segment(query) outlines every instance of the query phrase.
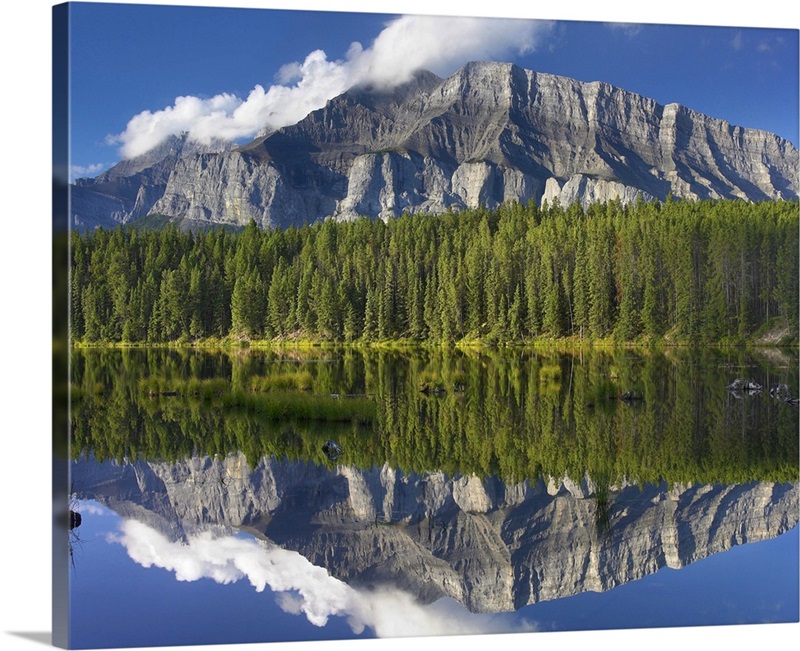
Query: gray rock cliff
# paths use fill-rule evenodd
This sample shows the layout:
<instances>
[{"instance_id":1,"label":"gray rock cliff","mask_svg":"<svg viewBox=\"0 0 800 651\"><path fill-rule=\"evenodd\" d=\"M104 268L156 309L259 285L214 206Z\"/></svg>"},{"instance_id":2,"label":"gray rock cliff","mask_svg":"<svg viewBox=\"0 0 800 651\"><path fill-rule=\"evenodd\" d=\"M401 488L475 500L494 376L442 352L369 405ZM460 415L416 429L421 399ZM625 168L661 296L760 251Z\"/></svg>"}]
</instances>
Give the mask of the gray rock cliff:
<instances>
[{"instance_id":1,"label":"gray rock cliff","mask_svg":"<svg viewBox=\"0 0 800 651\"><path fill-rule=\"evenodd\" d=\"M186 155L170 159L115 181L121 188L126 178L124 209L112 202L123 197L105 181L92 184L97 202L79 201L84 214L108 212L121 222L147 212L240 225L252 219L266 227L363 216L386 218L406 212L431 213L480 205L491 208L505 201L593 202L609 200L664 199L669 195L694 199L736 198L756 201L798 197L798 151L792 143L768 132L735 126L676 104L660 105L653 100L600 82L588 83L523 69L509 63L470 63L446 80L421 71L412 81L387 92L355 87L296 124L265 135L232 151ZM133 190L148 173L158 178L146 184L165 189L154 202L155 192L137 202L132 199Z\"/></svg>"},{"instance_id":2,"label":"gray rock cliff","mask_svg":"<svg viewBox=\"0 0 800 651\"><path fill-rule=\"evenodd\" d=\"M179 136L172 136L150 151L135 158L122 161L97 177L77 179L71 186L71 226L90 230L98 226L109 227L148 215L157 201L163 196L170 175L175 167L183 158L213 151L224 151L232 148L230 143L219 141L206 145L191 141L186 133Z\"/></svg>"}]
</instances>

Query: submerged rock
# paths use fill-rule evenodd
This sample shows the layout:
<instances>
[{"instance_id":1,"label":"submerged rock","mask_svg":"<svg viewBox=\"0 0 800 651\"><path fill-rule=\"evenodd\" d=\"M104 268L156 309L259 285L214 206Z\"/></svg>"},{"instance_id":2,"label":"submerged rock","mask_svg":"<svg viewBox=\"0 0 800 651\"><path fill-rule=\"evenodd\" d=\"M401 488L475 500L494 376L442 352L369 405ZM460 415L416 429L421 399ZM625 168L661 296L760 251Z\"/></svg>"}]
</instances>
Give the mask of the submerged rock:
<instances>
[{"instance_id":1,"label":"submerged rock","mask_svg":"<svg viewBox=\"0 0 800 651\"><path fill-rule=\"evenodd\" d=\"M770 395L774 398L782 402L795 406L800 405L800 398L796 397L792 397L789 389L787 385L781 383L770 389Z\"/></svg>"},{"instance_id":2,"label":"submerged rock","mask_svg":"<svg viewBox=\"0 0 800 651\"><path fill-rule=\"evenodd\" d=\"M421 386L420 392L426 395L431 395L440 396L445 395L447 391L443 386L439 385L432 386L425 383Z\"/></svg>"},{"instance_id":3,"label":"submerged rock","mask_svg":"<svg viewBox=\"0 0 800 651\"><path fill-rule=\"evenodd\" d=\"M763 385L759 384L751 379L745 380L738 378L736 378L731 384L726 387L727 390L733 392L759 392L763 390Z\"/></svg>"},{"instance_id":4,"label":"submerged rock","mask_svg":"<svg viewBox=\"0 0 800 651\"><path fill-rule=\"evenodd\" d=\"M323 452L329 460L334 461L340 457L343 451L341 447L334 441L331 440L327 440L322 447Z\"/></svg>"}]
</instances>

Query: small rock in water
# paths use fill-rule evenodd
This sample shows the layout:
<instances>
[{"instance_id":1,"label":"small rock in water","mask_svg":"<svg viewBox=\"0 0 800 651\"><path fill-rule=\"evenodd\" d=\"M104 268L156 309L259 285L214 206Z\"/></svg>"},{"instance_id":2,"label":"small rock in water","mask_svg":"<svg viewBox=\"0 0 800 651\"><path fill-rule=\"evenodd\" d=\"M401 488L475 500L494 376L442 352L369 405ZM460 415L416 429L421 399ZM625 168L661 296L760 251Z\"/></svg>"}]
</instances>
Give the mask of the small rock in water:
<instances>
[{"instance_id":1,"label":"small rock in water","mask_svg":"<svg viewBox=\"0 0 800 651\"><path fill-rule=\"evenodd\" d=\"M796 406L800 401L800 399L791 396L790 390L787 385L781 383L770 389L770 395L774 398L783 402Z\"/></svg>"},{"instance_id":2,"label":"small rock in water","mask_svg":"<svg viewBox=\"0 0 800 651\"><path fill-rule=\"evenodd\" d=\"M334 461L342 454L342 448L335 442L331 440L327 440L322 447L323 452L329 460Z\"/></svg>"},{"instance_id":3,"label":"small rock in water","mask_svg":"<svg viewBox=\"0 0 800 651\"><path fill-rule=\"evenodd\" d=\"M421 386L420 392L426 395L432 395L441 396L446 394L446 390L443 386L439 385L432 386L425 383Z\"/></svg>"},{"instance_id":4,"label":"small rock in water","mask_svg":"<svg viewBox=\"0 0 800 651\"><path fill-rule=\"evenodd\" d=\"M751 379L745 380L738 378L736 378L731 384L726 387L727 390L734 392L760 392L764 387Z\"/></svg>"}]
</instances>

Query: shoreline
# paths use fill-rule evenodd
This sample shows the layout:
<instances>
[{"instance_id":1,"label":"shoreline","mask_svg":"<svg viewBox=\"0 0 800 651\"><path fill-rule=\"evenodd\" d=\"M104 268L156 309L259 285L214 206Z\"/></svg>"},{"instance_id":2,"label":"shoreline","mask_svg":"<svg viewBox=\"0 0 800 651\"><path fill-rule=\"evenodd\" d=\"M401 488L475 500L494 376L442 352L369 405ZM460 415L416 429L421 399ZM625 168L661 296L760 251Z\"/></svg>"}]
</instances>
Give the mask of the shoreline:
<instances>
[{"instance_id":1,"label":"shoreline","mask_svg":"<svg viewBox=\"0 0 800 651\"><path fill-rule=\"evenodd\" d=\"M519 342L488 342L481 340L446 342L402 340L370 341L340 341L305 339L288 340L279 339L242 340L213 338L190 341L156 342L94 342L72 341L68 342L69 349L158 349L232 350L333 349L411 350L432 349L465 350L496 350L507 349L559 351L610 349L648 350L693 349L749 350L754 349L789 349L800 350L800 344L795 340L785 343L754 340L742 342L721 342L707 343L670 341L666 340L625 342L610 340L547 339Z\"/></svg>"}]
</instances>

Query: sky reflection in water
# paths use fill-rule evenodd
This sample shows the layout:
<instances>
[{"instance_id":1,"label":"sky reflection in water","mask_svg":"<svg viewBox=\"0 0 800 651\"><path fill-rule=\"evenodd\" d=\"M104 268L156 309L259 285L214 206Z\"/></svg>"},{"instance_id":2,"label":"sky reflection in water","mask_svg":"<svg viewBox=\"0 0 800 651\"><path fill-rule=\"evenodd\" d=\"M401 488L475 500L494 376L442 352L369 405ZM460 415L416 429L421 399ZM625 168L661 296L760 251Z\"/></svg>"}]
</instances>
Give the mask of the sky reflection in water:
<instances>
[{"instance_id":1,"label":"sky reflection in water","mask_svg":"<svg viewBox=\"0 0 800 651\"><path fill-rule=\"evenodd\" d=\"M77 508L85 515L75 546L75 563L72 580L74 645L78 647L99 647L123 643L128 646L276 641L453 634L468 634L533 631L536 627L518 614L472 614L448 597L428 605L418 604L412 594L387 587L356 590L294 552L243 534L217 536L207 531L186 542L171 541L154 529L133 519L124 519L96 502L80 501Z\"/></svg>"},{"instance_id":2,"label":"sky reflection in water","mask_svg":"<svg viewBox=\"0 0 800 651\"><path fill-rule=\"evenodd\" d=\"M417 604L411 594L386 587L372 590L354 589L298 554L243 534L218 536L207 532L185 542L173 541L143 523L121 517L96 502L82 501L78 507L84 515L75 546L72 580L72 642L76 647L135 646L331 639L359 637L598 629L798 621L798 527L774 539L740 546L677 570L666 569L603 593L591 592L526 606L511 614L472 614L448 597L428 605Z\"/></svg>"}]
</instances>

